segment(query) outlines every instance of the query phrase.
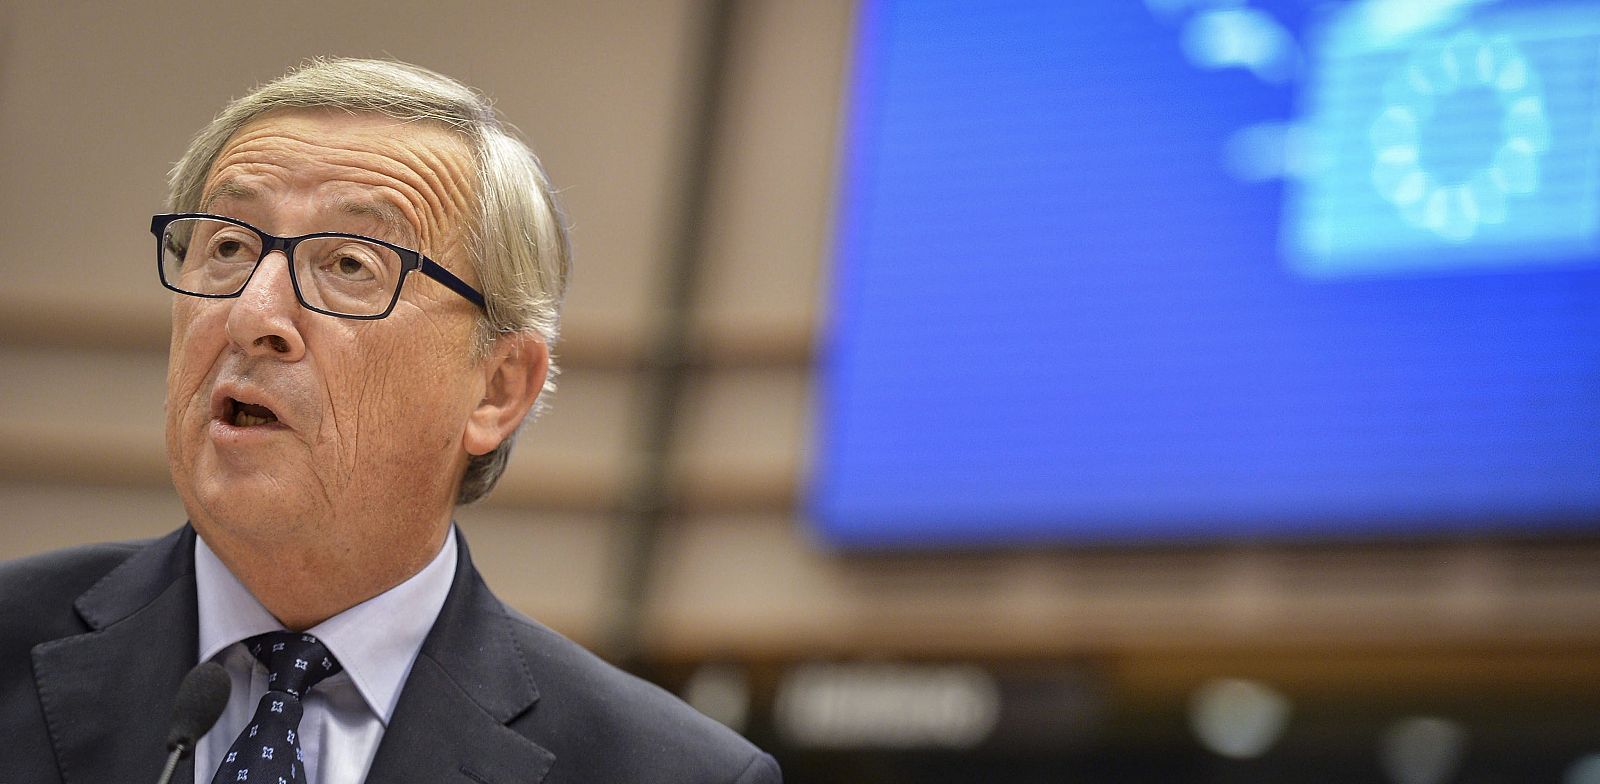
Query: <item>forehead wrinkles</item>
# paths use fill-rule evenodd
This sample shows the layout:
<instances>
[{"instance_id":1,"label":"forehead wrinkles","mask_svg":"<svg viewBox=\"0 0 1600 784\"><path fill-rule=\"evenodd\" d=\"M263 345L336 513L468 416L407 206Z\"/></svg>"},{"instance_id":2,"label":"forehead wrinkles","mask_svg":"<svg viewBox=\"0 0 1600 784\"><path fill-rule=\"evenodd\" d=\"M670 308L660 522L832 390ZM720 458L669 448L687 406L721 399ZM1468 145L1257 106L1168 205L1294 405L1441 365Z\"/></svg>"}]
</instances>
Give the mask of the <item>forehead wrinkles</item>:
<instances>
[{"instance_id":1,"label":"forehead wrinkles","mask_svg":"<svg viewBox=\"0 0 1600 784\"><path fill-rule=\"evenodd\" d=\"M234 186L238 174L253 180L252 174L285 181L287 186L319 187L329 182L350 183L394 194L390 199L418 231L425 250L432 250L450 242L450 234L466 229L465 220L473 214L475 168L467 143L441 129L397 123L351 130L305 129L270 121L241 130L220 153L206 184L206 199L238 195ZM337 196L347 201L349 193L336 191Z\"/></svg>"}]
</instances>

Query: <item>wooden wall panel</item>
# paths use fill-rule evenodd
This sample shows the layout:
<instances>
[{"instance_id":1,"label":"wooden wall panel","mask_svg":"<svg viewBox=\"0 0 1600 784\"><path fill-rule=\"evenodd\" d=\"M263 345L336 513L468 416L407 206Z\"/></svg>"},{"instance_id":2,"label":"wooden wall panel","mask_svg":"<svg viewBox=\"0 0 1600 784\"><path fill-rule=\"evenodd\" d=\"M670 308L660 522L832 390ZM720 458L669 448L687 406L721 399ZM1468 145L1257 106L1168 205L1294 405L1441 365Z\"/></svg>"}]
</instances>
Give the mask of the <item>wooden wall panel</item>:
<instances>
[{"instance_id":1,"label":"wooden wall panel","mask_svg":"<svg viewBox=\"0 0 1600 784\"><path fill-rule=\"evenodd\" d=\"M605 515L552 513L523 509L471 505L458 511L457 520L468 543L475 563L500 598L528 616L574 639L591 644L602 634L601 622L614 610L605 605L611 573L611 551L615 530Z\"/></svg>"},{"instance_id":2,"label":"wooden wall panel","mask_svg":"<svg viewBox=\"0 0 1600 784\"><path fill-rule=\"evenodd\" d=\"M18 480L0 477L0 509L4 510L0 523L0 561L88 543L132 540L161 536L180 526L186 519L181 505L168 486L114 486Z\"/></svg>"},{"instance_id":3,"label":"wooden wall panel","mask_svg":"<svg viewBox=\"0 0 1600 784\"><path fill-rule=\"evenodd\" d=\"M942 657L1056 657L1192 651L1267 652L1460 649L1595 650L1600 647L1600 593L1593 579L1551 580L1553 563L1575 572L1600 562L1600 544L1574 544L1276 547L1082 551L1052 550L879 556L838 553L817 542L809 528L785 515L717 514L681 520L663 553L653 590L650 641L665 657L689 660L739 651L751 656Z\"/></svg>"},{"instance_id":4,"label":"wooden wall panel","mask_svg":"<svg viewBox=\"0 0 1600 784\"><path fill-rule=\"evenodd\" d=\"M501 483L483 503L493 506L508 506L529 509L549 508L604 512L612 510L633 467L631 450L636 424L634 408L637 404L633 374L579 366L561 375L557 392L545 413L524 425Z\"/></svg>"},{"instance_id":5,"label":"wooden wall panel","mask_svg":"<svg viewBox=\"0 0 1600 784\"><path fill-rule=\"evenodd\" d=\"M751 357L759 347L769 356L806 358L817 307L822 270L832 249L831 226L836 180L835 151L841 118L840 104L853 7L847 2L788 2L737 3L735 40L722 133L726 143L718 150L704 271L695 310L697 338L725 350Z\"/></svg>"},{"instance_id":6,"label":"wooden wall panel","mask_svg":"<svg viewBox=\"0 0 1600 784\"><path fill-rule=\"evenodd\" d=\"M164 352L103 350L94 348L35 347L0 344L0 476L0 480L134 485L146 488L167 488L163 417L166 360Z\"/></svg>"},{"instance_id":7,"label":"wooden wall panel","mask_svg":"<svg viewBox=\"0 0 1600 784\"><path fill-rule=\"evenodd\" d=\"M772 368L736 368L709 370L696 374L685 393L675 465L675 482L681 503L692 508L732 508L782 512L797 503L799 487L808 464L808 446L811 440L811 374L802 368Z\"/></svg>"},{"instance_id":8,"label":"wooden wall panel","mask_svg":"<svg viewBox=\"0 0 1600 784\"><path fill-rule=\"evenodd\" d=\"M313 55L391 56L438 69L487 92L545 160L573 218L575 246L582 260L570 290L568 332L598 343L624 346L642 328L659 283L656 264L668 232L682 121L678 98L699 5L688 0L635 3L628 0L411 4L403 11L381 0L296 0L268 5L176 0L130 4L22 0L5 6L0 49L0 166L7 187L0 189L0 266L7 278L0 290L0 312L17 303L127 314L148 330L148 313L164 312L165 295L155 283L147 218L162 207L165 174L197 130L231 97Z\"/></svg>"}]
</instances>

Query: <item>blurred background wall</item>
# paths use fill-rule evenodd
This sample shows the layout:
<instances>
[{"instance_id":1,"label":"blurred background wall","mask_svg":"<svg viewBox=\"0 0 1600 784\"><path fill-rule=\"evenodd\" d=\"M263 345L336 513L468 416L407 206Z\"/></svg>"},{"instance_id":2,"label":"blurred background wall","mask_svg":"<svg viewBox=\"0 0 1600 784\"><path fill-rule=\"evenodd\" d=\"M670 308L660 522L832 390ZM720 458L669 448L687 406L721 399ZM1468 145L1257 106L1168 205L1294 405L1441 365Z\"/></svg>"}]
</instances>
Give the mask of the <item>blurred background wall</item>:
<instances>
[{"instance_id":1,"label":"blurred background wall","mask_svg":"<svg viewBox=\"0 0 1600 784\"><path fill-rule=\"evenodd\" d=\"M0 559L86 542L160 535L184 520L164 467L162 420L168 297L152 270L148 216L162 209L164 175L192 135L228 99L316 54L392 57L431 67L487 92L545 161L570 213L577 264L558 353L566 370L551 412L524 431L507 475L491 498L459 513L479 564L500 596L524 612L679 691L781 753L793 781L1227 779L1459 781L1580 779L1582 755L1600 750L1600 547L1590 539L1461 538L1329 545L1250 543L848 555L817 544L799 507L811 450L814 349L831 245L841 114L854 16L851 3L770 0L730 3L719 40L714 8L691 0L408 3L327 0L265 4L19 0L0 9ZM662 365L660 329L681 327L685 362ZM837 690L880 695L881 716L855 711ZM689 291L675 293L672 265L692 256L698 271ZM686 235L683 222L704 176L702 233ZM1245 740L1217 740L1202 719L1218 715ZM713 116L704 115L709 63L721 79ZM675 384L671 411L659 410L663 383ZM1256 758L1281 738L1282 756Z\"/></svg>"}]
</instances>

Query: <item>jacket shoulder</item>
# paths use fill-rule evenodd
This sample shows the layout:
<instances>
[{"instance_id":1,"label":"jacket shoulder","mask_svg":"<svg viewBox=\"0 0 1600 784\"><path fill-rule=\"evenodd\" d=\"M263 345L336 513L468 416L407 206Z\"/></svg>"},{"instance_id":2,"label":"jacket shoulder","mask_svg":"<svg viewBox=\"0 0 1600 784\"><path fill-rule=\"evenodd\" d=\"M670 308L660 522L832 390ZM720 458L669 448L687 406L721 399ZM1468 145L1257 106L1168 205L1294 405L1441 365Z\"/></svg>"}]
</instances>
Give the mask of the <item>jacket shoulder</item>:
<instances>
[{"instance_id":1,"label":"jacket shoulder","mask_svg":"<svg viewBox=\"0 0 1600 784\"><path fill-rule=\"evenodd\" d=\"M148 541L86 545L0 563L0 639L6 640L5 645L22 644L29 647L41 641L87 631L73 608L74 601L129 558L148 545Z\"/></svg>"},{"instance_id":2,"label":"jacket shoulder","mask_svg":"<svg viewBox=\"0 0 1600 784\"><path fill-rule=\"evenodd\" d=\"M556 756L557 764L548 781L624 781L734 783L779 782L778 769L773 759L737 733L697 711L665 690L618 668L561 635L507 608L539 693L538 703L512 726L527 725Z\"/></svg>"}]
</instances>

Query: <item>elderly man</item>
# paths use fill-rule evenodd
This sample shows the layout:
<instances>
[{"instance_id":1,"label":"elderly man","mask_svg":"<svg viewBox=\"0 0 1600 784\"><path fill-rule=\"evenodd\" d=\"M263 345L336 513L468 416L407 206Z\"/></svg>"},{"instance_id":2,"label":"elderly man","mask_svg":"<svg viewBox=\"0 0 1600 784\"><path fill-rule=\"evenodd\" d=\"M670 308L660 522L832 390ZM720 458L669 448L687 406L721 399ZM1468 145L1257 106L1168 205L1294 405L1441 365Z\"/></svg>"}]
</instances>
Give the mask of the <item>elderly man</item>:
<instances>
[{"instance_id":1,"label":"elderly man","mask_svg":"<svg viewBox=\"0 0 1600 784\"><path fill-rule=\"evenodd\" d=\"M502 605L483 584L452 521L453 508L486 494L503 468L512 438L555 374L550 357L568 265L564 230L542 168L475 92L435 73L390 61L317 61L231 103L194 141L172 174L169 213L153 219L161 281L173 293L165 436L173 480L191 523L153 544L92 546L0 566L0 782L151 782L162 768L167 721L182 677L199 661L220 662L233 686L221 717L174 780L201 782L776 782L775 762L743 739Z\"/></svg>"}]
</instances>

